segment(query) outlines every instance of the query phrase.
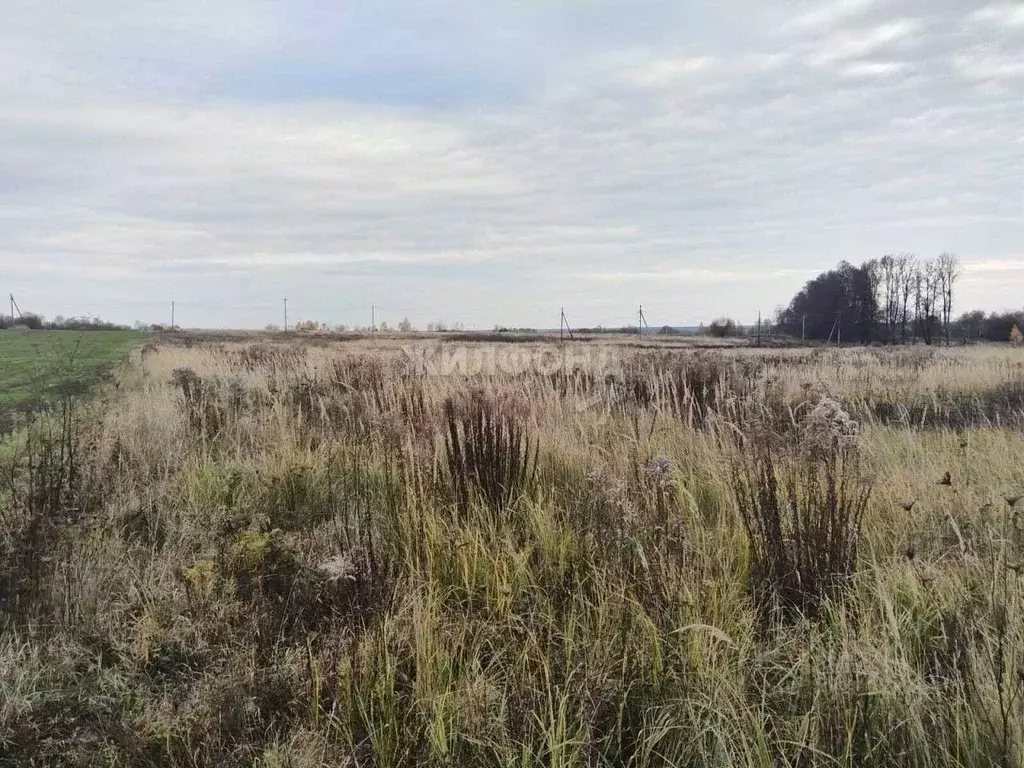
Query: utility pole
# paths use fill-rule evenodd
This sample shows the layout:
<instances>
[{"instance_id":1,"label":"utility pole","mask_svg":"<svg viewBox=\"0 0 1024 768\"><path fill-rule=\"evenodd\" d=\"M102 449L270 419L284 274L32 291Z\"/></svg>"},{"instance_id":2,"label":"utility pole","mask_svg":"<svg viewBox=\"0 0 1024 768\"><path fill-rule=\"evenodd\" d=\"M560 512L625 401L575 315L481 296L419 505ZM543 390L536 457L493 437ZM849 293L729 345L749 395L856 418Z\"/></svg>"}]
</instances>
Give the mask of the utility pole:
<instances>
[{"instance_id":1,"label":"utility pole","mask_svg":"<svg viewBox=\"0 0 1024 768\"><path fill-rule=\"evenodd\" d=\"M649 326L647 322L641 305L639 308L639 316L638 329L639 335L642 339L643 329L646 325L649 331Z\"/></svg>"},{"instance_id":2,"label":"utility pole","mask_svg":"<svg viewBox=\"0 0 1024 768\"><path fill-rule=\"evenodd\" d=\"M10 295L10 303L11 305L10 314L12 326L14 322L15 302L14 297L12 292Z\"/></svg>"},{"instance_id":3,"label":"utility pole","mask_svg":"<svg viewBox=\"0 0 1024 768\"><path fill-rule=\"evenodd\" d=\"M172 305L171 324L170 329L173 331L175 327L175 303L176 302L172 301Z\"/></svg>"},{"instance_id":4,"label":"utility pole","mask_svg":"<svg viewBox=\"0 0 1024 768\"><path fill-rule=\"evenodd\" d=\"M375 321L375 305L371 305L371 334L375 334L376 330Z\"/></svg>"},{"instance_id":5,"label":"utility pole","mask_svg":"<svg viewBox=\"0 0 1024 768\"><path fill-rule=\"evenodd\" d=\"M758 315L757 336L757 346L760 347L761 345L761 326L762 322L761 313L760 310Z\"/></svg>"},{"instance_id":6,"label":"utility pole","mask_svg":"<svg viewBox=\"0 0 1024 768\"><path fill-rule=\"evenodd\" d=\"M837 314L837 346L841 346L841 310Z\"/></svg>"},{"instance_id":7,"label":"utility pole","mask_svg":"<svg viewBox=\"0 0 1024 768\"><path fill-rule=\"evenodd\" d=\"M572 331L564 312L564 308L561 309L560 326L560 341L564 340L563 330L568 333L570 340L574 339Z\"/></svg>"},{"instance_id":8,"label":"utility pole","mask_svg":"<svg viewBox=\"0 0 1024 768\"><path fill-rule=\"evenodd\" d=\"M284 331L287 332L288 328L288 323L287 298L285 295L284 300Z\"/></svg>"}]
</instances>

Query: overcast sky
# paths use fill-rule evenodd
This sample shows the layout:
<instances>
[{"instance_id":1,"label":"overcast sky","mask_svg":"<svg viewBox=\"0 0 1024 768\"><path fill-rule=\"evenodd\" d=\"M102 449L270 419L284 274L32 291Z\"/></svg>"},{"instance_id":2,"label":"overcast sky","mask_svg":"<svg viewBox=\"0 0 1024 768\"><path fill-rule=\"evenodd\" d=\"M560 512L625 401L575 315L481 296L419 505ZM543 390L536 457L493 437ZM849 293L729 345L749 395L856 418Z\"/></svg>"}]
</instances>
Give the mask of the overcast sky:
<instances>
[{"instance_id":1,"label":"overcast sky","mask_svg":"<svg viewBox=\"0 0 1024 768\"><path fill-rule=\"evenodd\" d=\"M810 2L759 0L330 0L162 2L4 0L0 39L0 292L13 291L23 309L47 314L93 314L120 321L166 321L174 299L182 325L256 327L280 320L286 293L292 318L367 325L372 303L386 322L446 320L481 329L500 324L557 327L561 305L573 324L628 324L642 302L651 325L693 323L726 314L746 321L785 303L808 278L844 259L857 263L889 252L958 253L965 267L955 310L1024 306L1024 3L929 0Z\"/></svg>"}]
</instances>

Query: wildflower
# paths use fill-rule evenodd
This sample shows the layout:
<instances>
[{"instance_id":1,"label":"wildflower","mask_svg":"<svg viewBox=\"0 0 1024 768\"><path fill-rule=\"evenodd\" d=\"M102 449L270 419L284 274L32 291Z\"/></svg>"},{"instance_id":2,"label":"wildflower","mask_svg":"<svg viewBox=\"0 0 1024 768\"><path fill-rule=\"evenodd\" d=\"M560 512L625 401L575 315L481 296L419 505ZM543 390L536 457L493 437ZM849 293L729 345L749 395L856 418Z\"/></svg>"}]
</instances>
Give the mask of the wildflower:
<instances>
[{"instance_id":1,"label":"wildflower","mask_svg":"<svg viewBox=\"0 0 1024 768\"><path fill-rule=\"evenodd\" d=\"M351 582L357 581L358 573L357 569L351 558L345 555L337 555L319 564L319 569L322 574L328 581L337 582L342 582L346 581Z\"/></svg>"},{"instance_id":2,"label":"wildflower","mask_svg":"<svg viewBox=\"0 0 1024 768\"><path fill-rule=\"evenodd\" d=\"M653 484L661 488L671 485L673 467L671 461L667 457L661 456L652 458L648 461L644 469L645 477Z\"/></svg>"},{"instance_id":3,"label":"wildflower","mask_svg":"<svg viewBox=\"0 0 1024 768\"><path fill-rule=\"evenodd\" d=\"M814 455L834 452L841 449L856 447L858 435L858 423L845 412L837 401L827 397L823 397L803 422L802 448L808 453Z\"/></svg>"}]
</instances>

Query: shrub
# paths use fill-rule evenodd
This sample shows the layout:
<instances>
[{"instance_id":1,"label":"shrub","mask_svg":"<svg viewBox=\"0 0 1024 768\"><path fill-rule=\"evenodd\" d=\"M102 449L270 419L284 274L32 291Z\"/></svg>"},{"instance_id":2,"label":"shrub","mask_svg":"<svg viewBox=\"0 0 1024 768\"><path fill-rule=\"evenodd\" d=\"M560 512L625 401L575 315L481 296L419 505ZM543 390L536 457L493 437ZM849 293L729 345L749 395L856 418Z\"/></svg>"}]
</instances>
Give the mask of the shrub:
<instances>
[{"instance_id":1,"label":"shrub","mask_svg":"<svg viewBox=\"0 0 1024 768\"><path fill-rule=\"evenodd\" d=\"M172 383L181 389L190 426L198 434L210 439L215 438L224 426L225 414L220 407L215 390L210 382L205 382L192 368L177 368L172 373Z\"/></svg>"},{"instance_id":2,"label":"shrub","mask_svg":"<svg viewBox=\"0 0 1024 768\"><path fill-rule=\"evenodd\" d=\"M29 423L24 435L24 442L14 442L0 453L0 618L6 613L21 618L44 607L42 595L45 576L52 566L63 530L79 518L88 502L88 491L84 486L79 446L82 427L70 403L65 402L59 411L35 418Z\"/></svg>"},{"instance_id":3,"label":"shrub","mask_svg":"<svg viewBox=\"0 0 1024 768\"><path fill-rule=\"evenodd\" d=\"M734 320L730 318L720 318L712 321L707 327L706 330L707 335L720 338L740 336L743 332L743 327Z\"/></svg>"},{"instance_id":4,"label":"shrub","mask_svg":"<svg viewBox=\"0 0 1024 768\"><path fill-rule=\"evenodd\" d=\"M23 315L19 318L18 324L23 326L31 330L42 330L44 327L44 320L39 316L31 313Z\"/></svg>"},{"instance_id":5,"label":"shrub","mask_svg":"<svg viewBox=\"0 0 1024 768\"><path fill-rule=\"evenodd\" d=\"M677 416L693 426L703 425L724 394L728 394L728 364L719 358L698 355L692 360L685 361L672 371L672 404Z\"/></svg>"},{"instance_id":6,"label":"shrub","mask_svg":"<svg viewBox=\"0 0 1024 768\"><path fill-rule=\"evenodd\" d=\"M743 438L744 455L736 460L733 473L734 494L748 540L750 592L762 614L781 608L813 613L823 599L835 594L855 571L863 519L871 488L860 476L855 423L832 401L823 399L801 426L799 446L787 452L767 433L749 435Z\"/></svg>"},{"instance_id":7,"label":"shrub","mask_svg":"<svg viewBox=\"0 0 1024 768\"><path fill-rule=\"evenodd\" d=\"M450 397L445 404L446 433L445 442L448 477L457 502L462 509L467 508L475 496L479 496L492 510L501 511L530 489L536 479L538 447L507 406L496 402L479 391L459 403Z\"/></svg>"}]
</instances>

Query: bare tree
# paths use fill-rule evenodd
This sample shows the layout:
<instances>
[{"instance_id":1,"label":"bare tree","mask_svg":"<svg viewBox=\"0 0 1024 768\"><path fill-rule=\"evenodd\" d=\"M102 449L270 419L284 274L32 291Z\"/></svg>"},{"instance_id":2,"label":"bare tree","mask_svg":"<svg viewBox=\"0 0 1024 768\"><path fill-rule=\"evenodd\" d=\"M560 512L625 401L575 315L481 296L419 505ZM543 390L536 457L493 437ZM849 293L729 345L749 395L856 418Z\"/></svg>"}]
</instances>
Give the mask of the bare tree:
<instances>
[{"instance_id":1,"label":"bare tree","mask_svg":"<svg viewBox=\"0 0 1024 768\"><path fill-rule=\"evenodd\" d=\"M913 255L908 253L886 255L869 263L877 289L877 304L881 321L885 328L886 337L889 343L895 344L898 338L901 343L908 341L908 327L913 325L910 302L915 293L918 274L917 258Z\"/></svg>"},{"instance_id":2,"label":"bare tree","mask_svg":"<svg viewBox=\"0 0 1024 768\"><path fill-rule=\"evenodd\" d=\"M937 263L932 261L925 261L917 271L915 282L916 296L915 300L917 307L916 315L921 335L926 344L931 344L933 340L935 327L940 320L937 315L941 284Z\"/></svg>"},{"instance_id":3,"label":"bare tree","mask_svg":"<svg viewBox=\"0 0 1024 768\"><path fill-rule=\"evenodd\" d=\"M895 343L899 304L898 299L898 285L896 277L896 256L888 254L872 264L877 275L877 281L881 291L878 301L886 329L887 340L891 343Z\"/></svg>"},{"instance_id":4,"label":"bare tree","mask_svg":"<svg viewBox=\"0 0 1024 768\"><path fill-rule=\"evenodd\" d=\"M926 262L923 261L919 263L915 272L915 283L914 287L915 293L914 326L914 342L924 337L924 324L923 319L925 312L926 303L925 276L925 268Z\"/></svg>"},{"instance_id":5,"label":"bare tree","mask_svg":"<svg viewBox=\"0 0 1024 768\"><path fill-rule=\"evenodd\" d=\"M953 287L960 274L959 260L956 255L944 252L935 260L935 268L939 298L941 302L940 313L943 331L948 346L951 342L951 315L953 304Z\"/></svg>"},{"instance_id":6,"label":"bare tree","mask_svg":"<svg viewBox=\"0 0 1024 768\"><path fill-rule=\"evenodd\" d=\"M917 258L912 254L903 253L896 260L895 271L901 342L906 344L908 325L913 320L909 315L909 306L910 298L914 291L918 269Z\"/></svg>"}]
</instances>

